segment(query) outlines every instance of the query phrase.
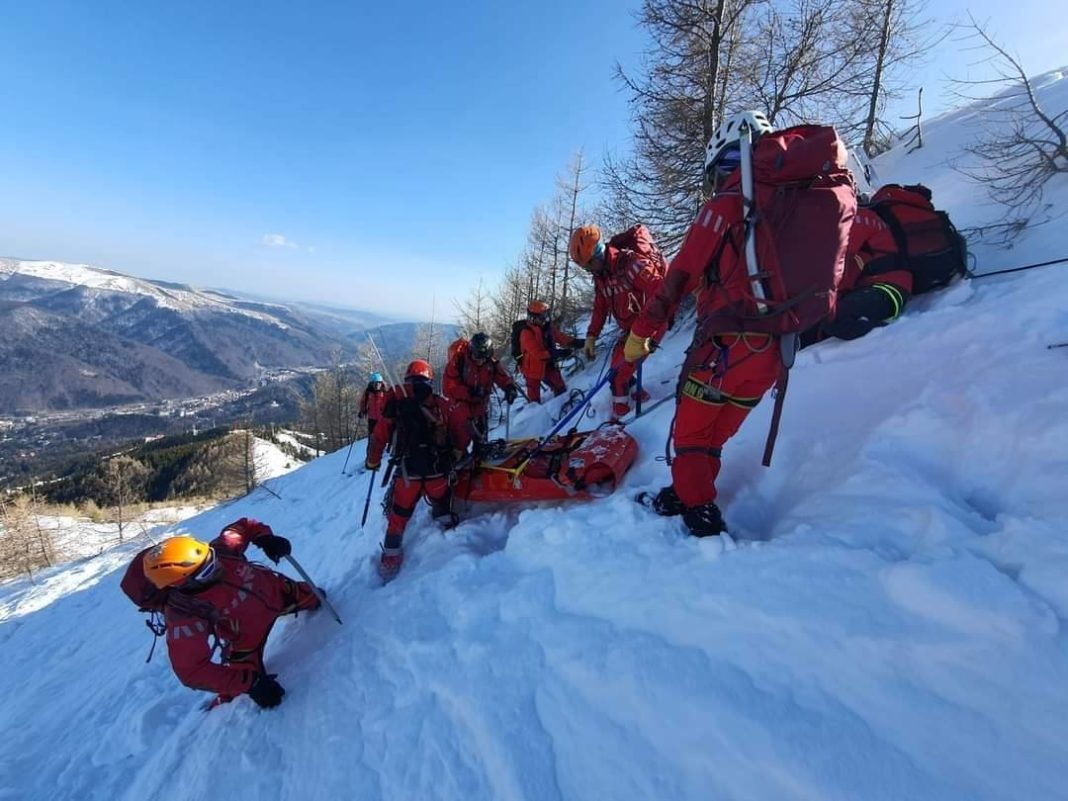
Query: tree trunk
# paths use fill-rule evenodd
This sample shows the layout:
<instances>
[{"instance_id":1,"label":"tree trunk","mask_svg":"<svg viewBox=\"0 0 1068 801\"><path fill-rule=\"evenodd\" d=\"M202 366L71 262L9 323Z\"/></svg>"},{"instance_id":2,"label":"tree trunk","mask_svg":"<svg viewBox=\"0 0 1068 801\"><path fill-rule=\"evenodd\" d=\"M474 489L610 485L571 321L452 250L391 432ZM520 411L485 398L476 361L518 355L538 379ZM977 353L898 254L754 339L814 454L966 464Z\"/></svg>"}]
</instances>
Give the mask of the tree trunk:
<instances>
[{"instance_id":1,"label":"tree trunk","mask_svg":"<svg viewBox=\"0 0 1068 801\"><path fill-rule=\"evenodd\" d=\"M883 22L869 103L868 112L865 123L865 130L863 142L863 149L869 158L876 156L875 129L877 118L878 101L882 86L882 78L885 59L890 40L892 19L894 7L894 0L885 0Z\"/></svg>"}]
</instances>

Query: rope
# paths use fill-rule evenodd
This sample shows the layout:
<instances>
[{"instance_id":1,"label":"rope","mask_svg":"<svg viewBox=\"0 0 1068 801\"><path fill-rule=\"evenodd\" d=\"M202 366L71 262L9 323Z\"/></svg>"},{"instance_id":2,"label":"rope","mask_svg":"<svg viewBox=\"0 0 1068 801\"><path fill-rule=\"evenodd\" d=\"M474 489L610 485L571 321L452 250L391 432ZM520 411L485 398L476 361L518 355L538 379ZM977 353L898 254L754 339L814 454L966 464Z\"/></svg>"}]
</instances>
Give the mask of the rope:
<instances>
[{"instance_id":1,"label":"rope","mask_svg":"<svg viewBox=\"0 0 1068 801\"><path fill-rule=\"evenodd\" d=\"M1012 268L977 274L972 272L971 279L975 280L983 278L1019 272L1052 265L1068 262L1068 257Z\"/></svg>"}]
</instances>

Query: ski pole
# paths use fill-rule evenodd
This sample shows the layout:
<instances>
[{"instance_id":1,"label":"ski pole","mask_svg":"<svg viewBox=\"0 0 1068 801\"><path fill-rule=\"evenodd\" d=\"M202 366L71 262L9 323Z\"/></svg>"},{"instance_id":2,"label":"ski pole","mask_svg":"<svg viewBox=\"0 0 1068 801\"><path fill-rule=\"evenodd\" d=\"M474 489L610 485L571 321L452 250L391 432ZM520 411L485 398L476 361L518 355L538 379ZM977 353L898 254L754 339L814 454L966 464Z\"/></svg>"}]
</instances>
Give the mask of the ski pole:
<instances>
[{"instance_id":1,"label":"ski pole","mask_svg":"<svg viewBox=\"0 0 1068 801\"><path fill-rule=\"evenodd\" d=\"M360 526L362 529L366 522L373 488L375 479L375 474L377 473L377 469L370 471L370 475L363 513Z\"/></svg>"},{"instance_id":2,"label":"ski pole","mask_svg":"<svg viewBox=\"0 0 1068 801\"><path fill-rule=\"evenodd\" d=\"M510 414L511 404L507 402L505 413L506 434L505 439L507 442L510 438Z\"/></svg>"},{"instance_id":3,"label":"ski pole","mask_svg":"<svg viewBox=\"0 0 1068 801\"><path fill-rule=\"evenodd\" d=\"M342 474L344 475L350 458L352 449L355 442L355 436L347 449L346 457L343 465Z\"/></svg>"},{"instance_id":4,"label":"ski pole","mask_svg":"<svg viewBox=\"0 0 1068 801\"><path fill-rule=\"evenodd\" d=\"M635 416L639 418L642 414L642 370L643 360L638 363L636 374L636 403Z\"/></svg>"},{"instance_id":5,"label":"ski pole","mask_svg":"<svg viewBox=\"0 0 1068 801\"><path fill-rule=\"evenodd\" d=\"M606 374L586 395L582 402L576 405L574 409L561 419L547 435L539 441L537 445L527 456L522 463L516 470L516 476L521 475L534 456L538 454L553 437L592 400L593 396L615 376L616 371L613 367Z\"/></svg>"},{"instance_id":6,"label":"ski pole","mask_svg":"<svg viewBox=\"0 0 1068 801\"><path fill-rule=\"evenodd\" d=\"M292 555L286 555L285 558L311 588L313 592L323 606L324 605L330 611L339 625L342 625L342 621L336 610L298 562Z\"/></svg>"}]
</instances>

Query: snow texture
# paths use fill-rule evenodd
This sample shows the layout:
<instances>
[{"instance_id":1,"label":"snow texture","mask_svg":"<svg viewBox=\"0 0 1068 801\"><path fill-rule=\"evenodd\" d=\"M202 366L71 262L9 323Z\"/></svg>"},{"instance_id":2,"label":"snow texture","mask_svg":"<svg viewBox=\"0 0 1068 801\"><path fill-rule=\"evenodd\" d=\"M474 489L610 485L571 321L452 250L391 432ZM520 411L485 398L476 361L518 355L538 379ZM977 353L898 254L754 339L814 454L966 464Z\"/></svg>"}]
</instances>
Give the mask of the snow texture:
<instances>
[{"instance_id":1,"label":"snow texture","mask_svg":"<svg viewBox=\"0 0 1068 801\"><path fill-rule=\"evenodd\" d=\"M262 518L293 541L295 555L330 594L346 625L319 613L283 621L271 636L267 661L289 691L281 708L261 712L246 697L206 714L197 707L203 696L178 685L163 655L144 665L149 637L117 583L134 546L0 588L0 730L0 799L426 799L459 800L742 799L845 801L1068 799L1068 492L1068 350L1046 347L1068 341L1068 297L1063 266L952 286L913 303L900 321L853 343L827 343L802 353L795 368L773 467L759 467L771 403L761 404L726 450L720 497L732 534L718 539L690 539L678 520L659 519L630 500L635 492L667 483L661 452L673 405L665 404L630 425L642 452L618 493L585 503L462 508L463 523L442 535L421 507L408 527L405 570L384 588L373 575L385 523L376 505L365 529L358 526L368 475L342 475L343 450L271 482L280 499L261 491L173 527L206 539L243 514ZM910 157L894 151L877 163L882 181L926 181L962 225L981 220L977 191L941 165L959 144L965 110L929 126L928 147ZM1063 225L1028 231L1009 254L976 250L980 271L1066 255ZM645 385L656 399L671 393L689 332L685 321L645 366ZM545 433L563 398L514 412L512 437ZM608 391L594 401L595 425L607 415ZM1063 180L1048 195L1068 208ZM572 383L591 387L593 369ZM1044 87L1064 97L1065 81ZM364 442L351 455L361 465Z\"/></svg>"}]
</instances>

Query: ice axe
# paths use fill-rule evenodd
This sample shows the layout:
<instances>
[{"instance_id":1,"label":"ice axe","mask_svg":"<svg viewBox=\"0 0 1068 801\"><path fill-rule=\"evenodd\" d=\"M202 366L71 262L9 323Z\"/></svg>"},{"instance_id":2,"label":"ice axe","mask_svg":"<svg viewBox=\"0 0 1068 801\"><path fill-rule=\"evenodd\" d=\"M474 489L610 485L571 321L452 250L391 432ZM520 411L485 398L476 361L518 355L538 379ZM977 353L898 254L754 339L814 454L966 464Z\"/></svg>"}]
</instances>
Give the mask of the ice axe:
<instances>
[{"instance_id":1,"label":"ice axe","mask_svg":"<svg viewBox=\"0 0 1068 801\"><path fill-rule=\"evenodd\" d=\"M366 522L376 473L378 468L370 471L369 481L360 527L362 529Z\"/></svg>"},{"instance_id":2,"label":"ice axe","mask_svg":"<svg viewBox=\"0 0 1068 801\"><path fill-rule=\"evenodd\" d=\"M292 555L286 555L285 558L310 587L315 596L317 597L321 604L329 610L339 625L342 625L342 621L336 610L322 592Z\"/></svg>"}]
</instances>

